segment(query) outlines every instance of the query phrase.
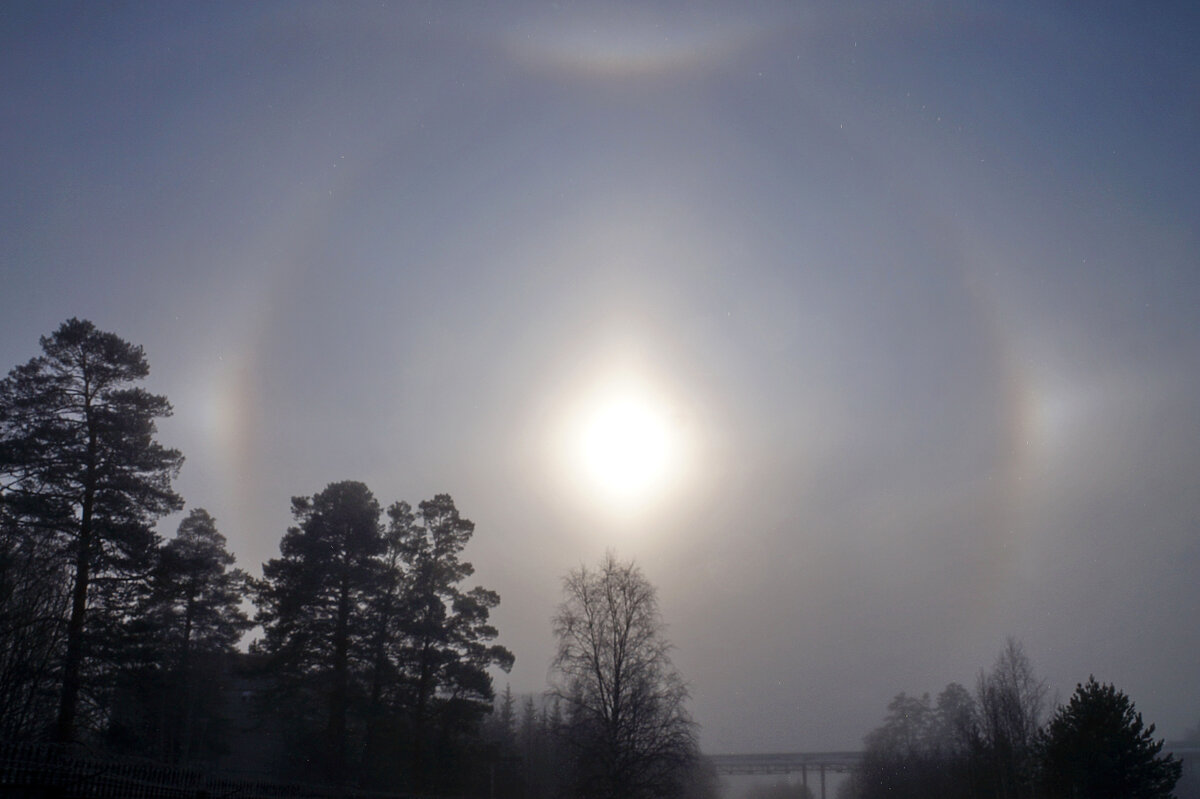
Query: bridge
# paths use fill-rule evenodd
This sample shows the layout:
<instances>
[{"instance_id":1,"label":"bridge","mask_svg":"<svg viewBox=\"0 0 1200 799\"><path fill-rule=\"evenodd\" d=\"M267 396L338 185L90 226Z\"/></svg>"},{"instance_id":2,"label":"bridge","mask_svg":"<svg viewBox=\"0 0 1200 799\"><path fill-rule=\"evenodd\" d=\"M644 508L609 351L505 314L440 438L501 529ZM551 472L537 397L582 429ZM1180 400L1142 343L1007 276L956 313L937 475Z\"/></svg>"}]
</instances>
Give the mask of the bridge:
<instances>
[{"instance_id":1,"label":"bridge","mask_svg":"<svg viewBox=\"0 0 1200 799\"><path fill-rule=\"evenodd\" d=\"M820 799L826 799L826 772L847 773L858 767L863 761L864 753L860 751L832 751L828 752L808 752L753 754L723 754L706 756L718 774L727 775L784 775L798 773L802 775L803 784L807 789L809 770L813 770L819 775ZM1184 762L1184 782L1200 781L1192 771L1200 772L1200 746L1190 742L1166 742L1162 753L1173 753L1176 759Z\"/></svg>"},{"instance_id":2,"label":"bridge","mask_svg":"<svg viewBox=\"0 0 1200 799\"><path fill-rule=\"evenodd\" d=\"M845 773L858 767L863 758L863 751L834 751L827 752L772 753L766 754L733 754L711 755L707 758L718 774L731 775L775 774L801 774L803 784L807 789L809 769L813 770L819 775L820 799L826 799L826 772Z\"/></svg>"}]
</instances>

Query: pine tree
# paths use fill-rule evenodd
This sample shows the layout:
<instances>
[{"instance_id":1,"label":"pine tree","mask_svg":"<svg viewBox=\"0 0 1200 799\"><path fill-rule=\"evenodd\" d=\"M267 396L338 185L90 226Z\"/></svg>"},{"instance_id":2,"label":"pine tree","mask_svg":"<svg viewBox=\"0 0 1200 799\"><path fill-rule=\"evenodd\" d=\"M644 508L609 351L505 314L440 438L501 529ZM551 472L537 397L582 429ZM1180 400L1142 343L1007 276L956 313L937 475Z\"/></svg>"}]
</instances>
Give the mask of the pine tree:
<instances>
[{"instance_id":1,"label":"pine tree","mask_svg":"<svg viewBox=\"0 0 1200 799\"><path fill-rule=\"evenodd\" d=\"M151 629L162 670L169 680L169 708L163 737L169 740L167 754L172 760L189 761L198 727L211 728L214 718L210 684L201 680L201 674L219 669L222 658L234 653L236 644L252 624L240 607L248 578L242 570L231 568L235 561L212 516L203 508L195 508L180 523L175 537L160 548L154 573L154 589L144 616Z\"/></svg>"},{"instance_id":2,"label":"pine tree","mask_svg":"<svg viewBox=\"0 0 1200 799\"><path fill-rule=\"evenodd\" d=\"M384 535L384 550L379 560L380 572L368 605L370 636L370 678L369 699L366 710L366 734L364 762L369 784L385 785L395 781L396 764L388 752L388 738L394 743L396 725L393 710L401 704L399 669L393 657L393 651L402 634L400 628L406 579L402 557L402 542L415 519L409 502L395 502L388 509L389 524Z\"/></svg>"},{"instance_id":3,"label":"pine tree","mask_svg":"<svg viewBox=\"0 0 1200 799\"><path fill-rule=\"evenodd\" d=\"M289 529L281 542L281 557L263 565L263 579L254 583L259 611L256 620L264 627L264 637L257 648L270 655L284 691L289 694L292 708L323 707L324 715L297 719L304 727L324 726L320 749L312 754L325 764L319 777L339 782L346 778L350 743L350 710L353 699L365 691L367 665L371 660L370 643L372 636L368 606L377 593L380 577L379 555L384 548L378 502L363 483L349 481L331 484L315 497L293 497L292 510L298 525Z\"/></svg>"},{"instance_id":4,"label":"pine tree","mask_svg":"<svg viewBox=\"0 0 1200 799\"><path fill-rule=\"evenodd\" d=\"M59 701L54 737L62 742L75 738L80 698L94 629L121 625L123 608L105 606L105 600L121 599L132 582L146 579L157 539L152 523L183 504L170 486L182 463L182 455L157 443L155 420L172 412L166 398L134 387L150 370L142 348L127 343L114 334L98 331L91 322L69 319L52 335L41 339L43 354L12 370L0 386L0 499L7 515L57 555L69 585L70 603L66 611L64 652L59 665Z\"/></svg>"},{"instance_id":5,"label":"pine tree","mask_svg":"<svg viewBox=\"0 0 1200 799\"><path fill-rule=\"evenodd\" d=\"M507 748L515 747L516 723L515 699L512 693L510 684L506 683L504 691L500 698L499 707L494 710L500 732L501 738Z\"/></svg>"},{"instance_id":6,"label":"pine tree","mask_svg":"<svg viewBox=\"0 0 1200 799\"><path fill-rule=\"evenodd\" d=\"M474 566L458 557L474 532L474 523L461 517L450 495L442 494L419 504L419 524L414 517L394 513L390 539L398 549L404 568L402 610L393 661L404 688L403 706L407 717L416 787L423 790L435 780L433 757L427 742L436 735L444 772L451 767L447 755L455 750L455 739L474 734L479 720L490 708L494 694L488 668L495 665L508 672L515 658L505 647L489 643L499 635L488 617L500 600L498 593L478 586L464 592L458 585L474 573Z\"/></svg>"},{"instance_id":7,"label":"pine tree","mask_svg":"<svg viewBox=\"0 0 1200 799\"><path fill-rule=\"evenodd\" d=\"M1182 764L1171 755L1162 756L1163 740L1154 741L1155 725L1145 726L1130 697L1110 684L1101 684L1091 676L1086 684L1079 685L1067 705L1059 707L1040 738L1040 780L1044 795L1052 799L1080 797L1091 799L1168 799L1181 775Z\"/></svg>"}]
</instances>

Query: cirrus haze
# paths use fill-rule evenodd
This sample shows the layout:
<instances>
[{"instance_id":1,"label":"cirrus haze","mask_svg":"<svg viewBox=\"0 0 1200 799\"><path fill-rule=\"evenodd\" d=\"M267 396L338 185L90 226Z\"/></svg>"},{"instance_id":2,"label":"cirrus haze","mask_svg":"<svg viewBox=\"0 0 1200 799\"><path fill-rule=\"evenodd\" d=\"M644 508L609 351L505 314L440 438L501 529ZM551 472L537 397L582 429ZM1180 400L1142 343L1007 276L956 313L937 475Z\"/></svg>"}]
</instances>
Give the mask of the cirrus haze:
<instances>
[{"instance_id":1,"label":"cirrus haze","mask_svg":"<svg viewBox=\"0 0 1200 799\"><path fill-rule=\"evenodd\" d=\"M5 3L0 22L0 363L5 371L37 354L37 340L74 315L146 347L152 389L175 406L159 437L188 458L176 486L191 507L208 508L244 568L256 573L289 525L289 500L339 480L363 480L384 504L447 492L478 529L467 553L479 581L503 597L494 618L518 665L497 680L520 694L544 690L562 575L610 550L637 560L656 587L707 752L856 749L897 692L936 692L951 680L970 685L1012 635L1060 696L1091 674L1124 690L1167 738L1200 722L1200 630L1191 619L1200 603L1200 147L1200 25L1194 5L901 2L835 3Z\"/></svg>"}]
</instances>

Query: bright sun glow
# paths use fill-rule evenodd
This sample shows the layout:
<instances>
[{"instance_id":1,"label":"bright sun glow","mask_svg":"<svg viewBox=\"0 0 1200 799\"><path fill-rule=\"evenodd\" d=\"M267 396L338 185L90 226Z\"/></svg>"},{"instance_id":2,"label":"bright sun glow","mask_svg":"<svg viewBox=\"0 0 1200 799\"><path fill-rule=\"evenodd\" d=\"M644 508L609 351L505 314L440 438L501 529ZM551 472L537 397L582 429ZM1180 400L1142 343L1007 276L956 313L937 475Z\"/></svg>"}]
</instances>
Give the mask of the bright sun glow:
<instances>
[{"instance_id":1,"label":"bright sun glow","mask_svg":"<svg viewBox=\"0 0 1200 799\"><path fill-rule=\"evenodd\" d=\"M623 389L598 397L582 415L577 442L580 466L593 490L599 493L604 500L627 506L640 504L661 491L671 476L676 452L673 427L667 410L648 394L634 389Z\"/></svg>"}]
</instances>

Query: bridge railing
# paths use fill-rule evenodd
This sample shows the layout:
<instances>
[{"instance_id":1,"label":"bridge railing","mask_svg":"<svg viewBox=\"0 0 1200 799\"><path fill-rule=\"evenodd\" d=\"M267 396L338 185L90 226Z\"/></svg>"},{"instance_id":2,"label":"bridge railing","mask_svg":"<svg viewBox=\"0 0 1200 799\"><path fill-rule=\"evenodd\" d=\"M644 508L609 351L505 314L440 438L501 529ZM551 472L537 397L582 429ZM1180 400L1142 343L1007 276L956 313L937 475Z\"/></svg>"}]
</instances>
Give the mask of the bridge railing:
<instances>
[{"instance_id":1,"label":"bridge railing","mask_svg":"<svg viewBox=\"0 0 1200 799\"><path fill-rule=\"evenodd\" d=\"M826 752L775 753L755 754L727 754L709 755L708 759L719 774L777 774L804 773L810 769L817 770L823 769L835 772L843 772L851 770L861 764L864 754L860 751L832 751Z\"/></svg>"}]
</instances>

